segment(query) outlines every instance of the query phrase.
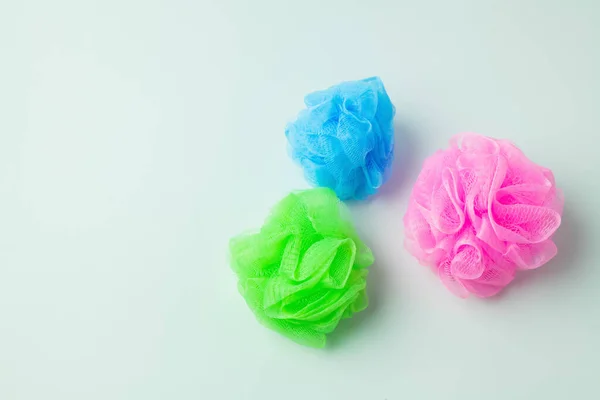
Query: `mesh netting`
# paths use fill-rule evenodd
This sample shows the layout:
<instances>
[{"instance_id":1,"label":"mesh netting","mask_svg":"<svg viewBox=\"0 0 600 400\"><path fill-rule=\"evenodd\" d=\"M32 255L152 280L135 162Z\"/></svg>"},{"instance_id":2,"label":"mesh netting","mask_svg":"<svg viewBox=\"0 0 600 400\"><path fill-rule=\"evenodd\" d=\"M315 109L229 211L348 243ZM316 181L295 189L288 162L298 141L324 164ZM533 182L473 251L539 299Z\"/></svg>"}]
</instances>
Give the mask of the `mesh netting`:
<instances>
[{"instance_id":1,"label":"mesh netting","mask_svg":"<svg viewBox=\"0 0 600 400\"><path fill-rule=\"evenodd\" d=\"M325 90L312 93L305 97L306 109L300 112L296 121L286 126L286 134L289 144L291 156L301 165L308 181L315 186L332 188L340 199L363 199L373 194L387 180L393 157L394 140L393 119L395 110L380 79L375 77L358 81L345 82Z\"/></svg>"},{"instance_id":2,"label":"mesh netting","mask_svg":"<svg viewBox=\"0 0 600 400\"><path fill-rule=\"evenodd\" d=\"M557 249L551 237L560 225L563 202L562 194L556 187L552 171L532 163L521 151L508 141L497 140L474 134L464 134L452 139L450 148L436 153L426 160L412 192L407 212L404 218L407 249L423 264L431 266L448 288L457 296L466 297L470 292L483 298L496 294L513 279L516 270L538 268L556 255Z\"/></svg>"},{"instance_id":3,"label":"mesh netting","mask_svg":"<svg viewBox=\"0 0 600 400\"><path fill-rule=\"evenodd\" d=\"M326 342L326 335L334 330L342 318L347 318L367 307L366 285L367 267L373 263L373 256L369 249L358 237L347 215L347 211L330 189L320 188L290 194L277 204L258 233L242 235L231 240L230 245L232 268L239 277L239 290L250 308L262 324L302 344L315 347L323 347Z\"/></svg>"}]
</instances>

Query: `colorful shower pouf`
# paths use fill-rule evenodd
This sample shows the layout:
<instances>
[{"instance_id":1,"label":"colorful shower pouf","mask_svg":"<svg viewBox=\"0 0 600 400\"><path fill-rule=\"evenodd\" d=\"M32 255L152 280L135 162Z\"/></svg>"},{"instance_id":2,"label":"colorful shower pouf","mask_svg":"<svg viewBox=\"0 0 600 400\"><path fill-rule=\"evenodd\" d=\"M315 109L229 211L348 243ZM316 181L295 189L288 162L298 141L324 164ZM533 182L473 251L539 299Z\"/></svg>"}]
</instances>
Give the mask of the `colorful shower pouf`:
<instances>
[{"instance_id":1,"label":"colorful shower pouf","mask_svg":"<svg viewBox=\"0 0 600 400\"><path fill-rule=\"evenodd\" d=\"M348 318L367 307L366 283L367 267L374 262L371 251L358 237L348 217L347 210L330 189L319 188L292 193L279 202L273 209L262 228L256 233L242 235L231 240L230 247L232 268L239 278L238 289L260 323L301 344L313 347L323 347L326 343L326 335L332 332L342 318Z\"/></svg>"},{"instance_id":2,"label":"colorful shower pouf","mask_svg":"<svg viewBox=\"0 0 600 400\"><path fill-rule=\"evenodd\" d=\"M377 76L362 80L342 83L325 90L315 92L307 95L304 100L307 108L300 112L295 122L288 124L286 131L291 157L303 168L306 179L314 186L332 188L340 199L364 199L376 192L389 176L394 153L394 138L393 119L395 110L381 80Z\"/></svg>"},{"instance_id":3,"label":"colorful shower pouf","mask_svg":"<svg viewBox=\"0 0 600 400\"><path fill-rule=\"evenodd\" d=\"M462 134L451 140L449 149L438 152L426 160L412 192L404 222L407 249L423 264L433 268L447 288L460 297L466 297L471 293L482 298L495 295L513 280L516 271L539 268L557 254L557 249L551 238L561 223L563 200L561 191L556 188L552 172L530 161L517 147L505 140L498 140L475 134Z\"/></svg>"}]
</instances>

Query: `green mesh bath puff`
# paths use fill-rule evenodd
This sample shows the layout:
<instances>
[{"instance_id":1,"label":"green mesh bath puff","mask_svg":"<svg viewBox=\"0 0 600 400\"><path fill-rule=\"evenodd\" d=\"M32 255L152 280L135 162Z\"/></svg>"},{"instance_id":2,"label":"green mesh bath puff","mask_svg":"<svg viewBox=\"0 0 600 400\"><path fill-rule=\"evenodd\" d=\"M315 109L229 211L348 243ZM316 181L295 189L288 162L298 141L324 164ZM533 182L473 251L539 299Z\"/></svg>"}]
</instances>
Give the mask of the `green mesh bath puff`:
<instances>
[{"instance_id":1,"label":"green mesh bath puff","mask_svg":"<svg viewBox=\"0 0 600 400\"><path fill-rule=\"evenodd\" d=\"M259 232L239 236L231 240L230 245L232 267L239 279L238 288L250 308L262 324L301 344L314 347L324 347L327 335L333 331L341 319L351 317L353 313L361 311L368 306L366 291L367 268L374 260L371 251L359 238L350 220L346 209L331 189L318 188L309 190L291 193L276 205Z\"/></svg>"}]
</instances>

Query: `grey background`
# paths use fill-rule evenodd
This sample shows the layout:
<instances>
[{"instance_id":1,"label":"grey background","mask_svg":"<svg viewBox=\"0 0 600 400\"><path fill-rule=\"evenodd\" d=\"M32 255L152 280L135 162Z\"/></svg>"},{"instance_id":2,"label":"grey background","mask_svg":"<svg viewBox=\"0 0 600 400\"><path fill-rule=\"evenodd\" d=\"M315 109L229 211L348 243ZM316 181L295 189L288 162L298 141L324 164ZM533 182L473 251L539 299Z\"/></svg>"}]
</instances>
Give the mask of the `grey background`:
<instances>
[{"instance_id":1,"label":"grey background","mask_svg":"<svg viewBox=\"0 0 600 400\"><path fill-rule=\"evenodd\" d=\"M410 399L599 399L600 272L598 266L600 230L599 197L600 2L591 0L327 1L224 1L144 0L66 1L0 0L0 398L4 400L183 399L389 400ZM239 295L225 257L229 236L259 226L271 206L291 190L307 187L300 171L287 157L283 127L301 108L304 94L340 81L380 75L397 107L397 159L393 178L372 201L350 206L360 233L377 256L369 279L370 309L341 325L326 350L305 349L259 326ZM533 160L552 169L567 198L564 221L556 237L560 255L543 268L522 274L501 296L488 300L455 298L404 250L402 220L408 196L423 159L461 130L514 140Z\"/></svg>"}]
</instances>

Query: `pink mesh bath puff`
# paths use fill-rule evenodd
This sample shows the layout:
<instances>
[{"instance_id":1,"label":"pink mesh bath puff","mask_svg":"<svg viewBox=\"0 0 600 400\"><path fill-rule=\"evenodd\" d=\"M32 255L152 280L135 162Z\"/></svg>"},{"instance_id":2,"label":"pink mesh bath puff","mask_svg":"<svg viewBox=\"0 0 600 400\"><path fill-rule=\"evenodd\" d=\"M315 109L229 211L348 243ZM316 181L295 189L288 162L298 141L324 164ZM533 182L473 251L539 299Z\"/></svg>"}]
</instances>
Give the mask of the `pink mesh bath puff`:
<instances>
[{"instance_id":1,"label":"pink mesh bath puff","mask_svg":"<svg viewBox=\"0 0 600 400\"><path fill-rule=\"evenodd\" d=\"M451 138L449 149L437 152L426 160L412 192L404 220L407 249L424 265L431 266L449 290L459 297L466 297L471 293L480 297L488 297L496 294L512 281L516 271L540 267L556 255L557 249L551 238L560 225L563 202L562 193L556 187L552 172L532 162L510 142L468 133Z\"/></svg>"}]
</instances>

